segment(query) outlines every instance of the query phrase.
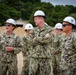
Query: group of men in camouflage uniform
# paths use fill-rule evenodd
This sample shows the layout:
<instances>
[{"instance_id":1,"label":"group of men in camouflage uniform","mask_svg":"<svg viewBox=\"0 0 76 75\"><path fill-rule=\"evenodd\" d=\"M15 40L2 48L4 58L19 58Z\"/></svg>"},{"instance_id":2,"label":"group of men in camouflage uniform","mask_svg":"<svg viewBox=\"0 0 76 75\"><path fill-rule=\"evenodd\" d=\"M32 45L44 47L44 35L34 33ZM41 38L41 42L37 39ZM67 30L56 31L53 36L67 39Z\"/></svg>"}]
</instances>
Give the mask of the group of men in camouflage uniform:
<instances>
[{"instance_id":1,"label":"group of men in camouflage uniform","mask_svg":"<svg viewBox=\"0 0 76 75\"><path fill-rule=\"evenodd\" d=\"M29 65L29 71L28 75L52 75L51 72L53 72L53 75L76 75L76 60L75 56L76 58L75 43L75 31L72 30L75 30L76 26L75 28L75 19L73 17L69 16L65 18L64 19L62 25L62 29L58 29L62 32L61 33L54 35L52 32L53 29L45 23L45 15L43 11L39 10L37 11L36 11L34 15L34 19L35 25L36 25L38 26L34 28L30 33L30 37L28 39L28 43L29 43L31 47L30 47L31 49L29 51L30 55L29 58L30 58L29 62L30 60ZM51 59L54 57L55 57L55 59ZM74 37L72 36L74 33ZM66 38L67 36L67 40ZM65 42L64 40L65 38ZM65 67L66 65L66 69ZM70 38L72 39L69 39Z\"/></svg>"},{"instance_id":2,"label":"group of men in camouflage uniform","mask_svg":"<svg viewBox=\"0 0 76 75\"><path fill-rule=\"evenodd\" d=\"M0 35L0 72L1 70L0 75L7 75L5 74L12 75L18 75L17 68L17 54L21 51L22 51L23 57L23 66L22 70L21 75L53 75L76 75L76 43L76 32L72 30L76 28L75 19L73 17L69 16L63 19L62 28L62 30L60 26L61 33L57 34L53 34L53 28L45 23L45 13L43 11L39 10L37 10L34 14L34 19L35 25L38 27L33 28L31 25L31 24L26 25L25 30L26 32L22 39L20 39L20 37L13 33L13 31L15 28L16 24L13 19L8 19L5 24L6 26L6 31ZM62 33L63 32L66 34L62 35ZM58 30L56 27L55 28ZM56 29L55 31L57 32Z\"/></svg>"},{"instance_id":3,"label":"group of men in camouflage uniform","mask_svg":"<svg viewBox=\"0 0 76 75\"><path fill-rule=\"evenodd\" d=\"M53 50L55 55L58 55L60 52L60 57L59 70L60 68L59 73L56 74L59 75L76 75L76 43L75 45L76 41L76 32L72 30L75 30L76 26L75 23L75 19L73 17L69 16L63 19L62 28L63 32L65 32L65 34L64 35L60 34L62 35L58 35L54 38L53 43L54 44L52 44L54 49Z\"/></svg>"}]
</instances>

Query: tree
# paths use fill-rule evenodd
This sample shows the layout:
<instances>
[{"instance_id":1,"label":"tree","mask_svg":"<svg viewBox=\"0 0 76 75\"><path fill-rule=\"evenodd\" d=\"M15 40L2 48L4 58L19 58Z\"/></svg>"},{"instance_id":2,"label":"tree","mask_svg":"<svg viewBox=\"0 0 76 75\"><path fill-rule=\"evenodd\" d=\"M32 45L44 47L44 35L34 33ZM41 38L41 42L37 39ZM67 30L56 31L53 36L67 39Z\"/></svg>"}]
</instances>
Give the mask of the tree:
<instances>
[{"instance_id":1,"label":"tree","mask_svg":"<svg viewBox=\"0 0 76 75\"><path fill-rule=\"evenodd\" d=\"M21 17L26 20L29 20L30 18L30 16L33 11L33 4L30 2L26 2L28 3L25 3L23 8L21 10Z\"/></svg>"},{"instance_id":2,"label":"tree","mask_svg":"<svg viewBox=\"0 0 76 75\"><path fill-rule=\"evenodd\" d=\"M34 3L39 2L41 2L41 0L20 0L25 3L30 2Z\"/></svg>"},{"instance_id":3,"label":"tree","mask_svg":"<svg viewBox=\"0 0 76 75\"><path fill-rule=\"evenodd\" d=\"M41 2L41 0L0 0L0 22L5 22L3 21L10 17L15 18L13 19L17 19L21 18L25 20L30 20L28 21L34 25L33 18L33 16L36 10L40 10L44 11L44 12L46 16L46 18L45 18L47 23L49 24L47 25L53 26L58 22L62 22L63 18L70 15L75 16L76 16L76 7L71 5L67 5L63 6L64 5L59 5L53 6L51 3Z\"/></svg>"},{"instance_id":4,"label":"tree","mask_svg":"<svg viewBox=\"0 0 76 75\"><path fill-rule=\"evenodd\" d=\"M20 14L21 15L19 11L15 10L15 9L4 4L0 4L0 23L2 24L9 18L11 18L15 19L20 18Z\"/></svg>"}]
</instances>

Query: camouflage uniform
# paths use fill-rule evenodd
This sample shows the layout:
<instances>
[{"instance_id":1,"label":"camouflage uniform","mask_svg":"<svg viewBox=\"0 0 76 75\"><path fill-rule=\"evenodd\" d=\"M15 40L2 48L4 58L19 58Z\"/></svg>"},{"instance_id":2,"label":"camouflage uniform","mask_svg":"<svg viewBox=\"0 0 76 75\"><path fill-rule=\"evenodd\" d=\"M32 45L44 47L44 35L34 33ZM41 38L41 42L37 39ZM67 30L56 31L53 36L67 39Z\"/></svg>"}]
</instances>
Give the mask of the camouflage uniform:
<instances>
[{"instance_id":1,"label":"camouflage uniform","mask_svg":"<svg viewBox=\"0 0 76 75\"><path fill-rule=\"evenodd\" d=\"M54 75L59 75L60 72L60 59L61 59L61 52L59 51L58 54L55 55L55 54L52 54L52 69L53 69L53 73ZM54 42L53 41L51 47L54 47L55 48L54 50L57 51L59 49L58 47L60 46L61 43L59 43L61 40L60 40L61 37L65 36L65 33L61 32L59 35L56 34L54 31L52 33L53 34L53 40L54 40ZM53 43L56 43L56 40L58 44L55 45L55 46L53 46ZM56 36L58 36L58 39L57 38ZM58 39L59 39L59 40ZM53 50L53 49L52 49Z\"/></svg>"},{"instance_id":2,"label":"camouflage uniform","mask_svg":"<svg viewBox=\"0 0 76 75\"><path fill-rule=\"evenodd\" d=\"M33 47L33 48L30 53L30 60L29 71L29 75L49 75L51 72L51 56L50 47L51 37L47 38L45 38L45 35L50 32L51 32L52 29L50 29L52 28L47 25L45 25L44 28L41 29L41 30L37 27L32 31L31 32L31 40L32 40L31 44Z\"/></svg>"},{"instance_id":3,"label":"camouflage uniform","mask_svg":"<svg viewBox=\"0 0 76 75\"><path fill-rule=\"evenodd\" d=\"M8 75L18 75L17 62L17 55L20 51L22 47L21 46L21 42L19 36L18 36L13 33L11 35L7 35L5 32L1 34L0 37L0 75L6 75L8 71ZM7 52L5 49L5 47L8 47L6 46L10 46L14 48L14 50L10 52Z\"/></svg>"},{"instance_id":4,"label":"camouflage uniform","mask_svg":"<svg viewBox=\"0 0 76 75\"><path fill-rule=\"evenodd\" d=\"M60 39L62 39L60 47L61 51L61 62L60 63L61 75L76 75L76 33L74 32L72 32L69 36L65 36L62 38Z\"/></svg>"},{"instance_id":5,"label":"camouflage uniform","mask_svg":"<svg viewBox=\"0 0 76 75\"><path fill-rule=\"evenodd\" d=\"M30 38L28 37L31 37L25 34L22 39L23 47L22 51L23 57L23 66L22 70L21 75L28 75L29 71L29 60L30 62L29 58L29 54L30 56L29 50L31 50L31 47L29 43L28 38L30 41Z\"/></svg>"},{"instance_id":6,"label":"camouflage uniform","mask_svg":"<svg viewBox=\"0 0 76 75\"><path fill-rule=\"evenodd\" d=\"M74 27L73 32L76 32L76 28L75 29Z\"/></svg>"}]
</instances>

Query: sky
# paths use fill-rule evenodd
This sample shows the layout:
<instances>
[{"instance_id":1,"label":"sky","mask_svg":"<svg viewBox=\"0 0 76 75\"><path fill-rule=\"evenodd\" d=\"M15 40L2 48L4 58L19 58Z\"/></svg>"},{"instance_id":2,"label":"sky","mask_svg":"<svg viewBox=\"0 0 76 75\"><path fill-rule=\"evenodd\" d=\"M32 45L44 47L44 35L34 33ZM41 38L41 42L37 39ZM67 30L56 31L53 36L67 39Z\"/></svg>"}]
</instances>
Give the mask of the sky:
<instances>
[{"instance_id":1,"label":"sky","mask_svg":"<svg viewBox=\"0 0 76 75\"><path fill-rule=\"evenodd\" d=\"M43 2L49 2L53 4L54 5L71 5L76 6L76 0L40 0Z\"/></svg>"}]
</instances>

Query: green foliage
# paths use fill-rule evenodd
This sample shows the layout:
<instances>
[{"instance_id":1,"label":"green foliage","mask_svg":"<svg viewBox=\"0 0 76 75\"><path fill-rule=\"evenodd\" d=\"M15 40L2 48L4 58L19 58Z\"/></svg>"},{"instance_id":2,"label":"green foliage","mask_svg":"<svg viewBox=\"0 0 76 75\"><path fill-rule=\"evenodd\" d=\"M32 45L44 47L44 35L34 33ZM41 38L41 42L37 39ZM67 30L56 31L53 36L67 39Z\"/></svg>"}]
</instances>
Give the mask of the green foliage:
<instances>
[{"instance_id":1,"label":"green foliage","mask_svg":"<svg viewBox=\"0 0 76 75\"><path fill-rule=\"evenodd\" d=\"M33 10L33 4L30 2L26 3L25 3L23 8L21 10L21 17L26 20L29 20L30 18L30 16Z\"/></svg>"},{"instance_id":2,"label":"green foliage","mask_svg":"<svg viewBox=\"0 0 76 75\"><path fill-rule=\"evenodd\" d=\"M53 26L58 22L62 22L63 18L66 18L64 17L71 15L69 16L73 16L76 20L76 7L71 5L67 5L63 6L64 5L59 5L53 6L51 3L41 2L41 0L0 0L0 25L1 25L9 18L17 19L22 18L24 20L29 20L29 22L33 24L35 26L33 18L33 16L36 10L40 10L44 11L44 12L46 15L45 21L49 24L47 25Z\"/></svg>"},{"instance_id":3,"label":"green foliage","mask_svg":"<svg viewBox=\"0 0 76 75\"><path fill-rule=\"evenodd\" d=\"M20 14L21 15L19 11L15 10L15 9L4 4L0 4L0 25L1 25L9 18L17 19L20 18Z\"/></svg>"},{"instance_id":4,"label":"green foliage","mask_svg":"<svg viewBox=\"0 0 76 75\"><path fill-rule=\"evenodd\" d=\"M34 3L39 2L41 2L41 0L20 0L25 3L28 2Z\"/></svg>"},{"instance_id":5,"label":"green foliage","mask_svg":"<svg viewBox=\"0 0 76 75\"><path fill-rule=\"evenodd\" d=\"M76 13L72 13L72 14L69 15L73 17L76 19Z\"/></svg>"},{"instance_id":6,"label":"green foliage","mask_svg":"<svg viewBox=\"0 0 76 75\"><path fill-rule=\"evenodd\" d=\"M22 0L1 0L2 2L2 3L6 4L6 5L14 8L18 10L21 9L22 5L23 5L21 1Z\"/></svg>"}]
</instances>

